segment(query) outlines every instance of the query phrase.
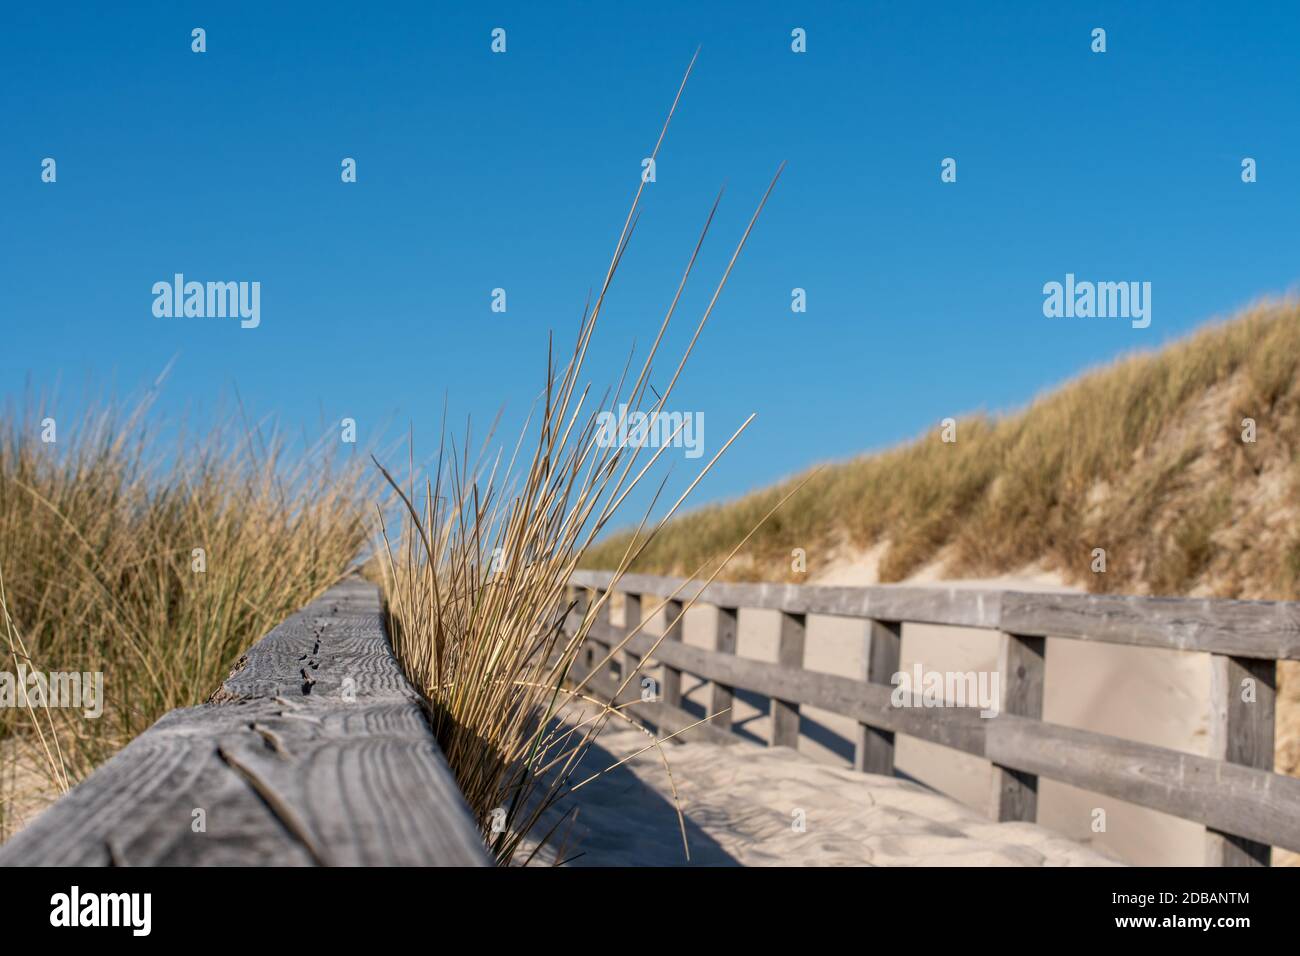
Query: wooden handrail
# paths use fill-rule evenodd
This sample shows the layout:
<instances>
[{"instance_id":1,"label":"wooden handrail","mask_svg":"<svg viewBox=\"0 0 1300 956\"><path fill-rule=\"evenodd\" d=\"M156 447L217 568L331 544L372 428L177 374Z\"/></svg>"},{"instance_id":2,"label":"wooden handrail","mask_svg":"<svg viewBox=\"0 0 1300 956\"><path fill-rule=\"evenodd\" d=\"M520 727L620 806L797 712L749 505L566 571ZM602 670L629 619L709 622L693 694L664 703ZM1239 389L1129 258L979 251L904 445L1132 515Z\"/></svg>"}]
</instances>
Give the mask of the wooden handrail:
<instances>
[{"instance_id":1,"label":"wooden handrail","mask_svg":"<svg viewBox=\"0 0 1300 956\"><path fill-rule=\"evenodd\" d=\"M488 865L482 839L425 718L417 692L407 682L388 642L376 586L355 579L338 585L275 628L246 653L209 703L168 713L0 848L0 865Z\"/></svg>"},{"instance_id":2,"label":"wooden handrail","mask_svg":"<svg viewBox=\"0 0 1300 956\"><path fill-rule=\"evenodd\" d=\"M1048 636L1275 660L1300 660L1300 603L1035 592L979 588L896 585L857 587L753 583L685 583L679 578L629 574L620 577L617 590L644 595L699 601L711 605L880 620L982 628L1029 636ZM578 571L570 583L585 588L608 590L613 573L604 571Z\"/></svg>"}]
</instances>

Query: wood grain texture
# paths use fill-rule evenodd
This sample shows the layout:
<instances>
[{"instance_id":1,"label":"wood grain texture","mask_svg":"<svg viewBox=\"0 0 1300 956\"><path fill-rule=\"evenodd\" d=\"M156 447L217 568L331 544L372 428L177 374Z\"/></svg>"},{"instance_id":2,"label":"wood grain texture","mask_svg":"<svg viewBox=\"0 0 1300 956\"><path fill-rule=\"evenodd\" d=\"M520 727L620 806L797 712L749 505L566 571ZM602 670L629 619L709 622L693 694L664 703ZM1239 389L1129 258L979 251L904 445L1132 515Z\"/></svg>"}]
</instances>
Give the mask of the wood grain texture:
<instances>
[{"instance_id":1,"label":"wood grain texture","mask_svg":"<svg viewBox=\"0 0 1300 956\"><path fill-rule=\"evenodd\" d=\"M655 729L661 739L670 734L678 734L670 741L675 744L696 740L723 745L733 745L740 742L740 738L727 730L714 727L711 722L699 724L699 718L661 698L647 701L640 699L640 686L630 686L616 694L620 682L606 675L593 675L584 688L584 692L612 704L623 704L622 711L648 727ZM580 679L585 675L575 670L574 679ZM618 724L618 720L611 720L611 725Z\"/></svg>"},{"instance_id":2,"label":"wood grain texture","mask_svg":"<svg viewBox=\"0 0 1300 956\"><path fill-rule=\"evenodd\" d=\"M0 848L0 865L488 865L479 834L432 735L416 692L406 681L387 641L376 587L361 581L347 581L334 588L274 629L247 652L207 704L167 714ZM207 828L196 833L196 811L201 811Z\"/></svg>"},{"instance_id":3,"label":"wood grain texture","mask_svg":"<svg viewBox=\"0 0 1300 956\"><path fill-rule=\"evenodd\" d=\"M904 733L980 756L984 756L984 725L990 721L980 718L978 708L923 708L893 707L891 686L749 659L681 643L662 642L651 656L729 690L738 687L795 703L814 706L898 733ZM605 643L622 635L618 629L608 628L592 631L592 638ZM656 638L642 634L632 640L639 653L648 654ZM725 727L720 716L712 722L715 727Z\"/></svg>"},{"instance_id":4,"label":"wood grain texture","mask_svg":"<svg viewBox=\"0 0 1300 956\"><path fill-rule=\"evenodd\" d=\"M1300 779L1191 754L1058 725L1003 714L990 721L986 737L988 758L998 763L1179 816L1251 840L1300 851Z\"/></svg>"},{"instance_id":5,"label":"wood grain texture","mask_svg":"<svg viewBox=\"0 0 1300 956\"><path fill-rule=\"evenodd\" d=\"M737 660L735 654L738 637L738 621L739 609L735 607L719 606L717 610L713 655L720 660ZM710 723L715 727L722 730L729 729L733 722L734 688L738 683L710 679L707 712L711 715L716 715ZM674 653L679 653L687 648L685 644L668 649ZM674 663L670 657L660 657L667 663ZM700 674L706 678L712 675Z\"/></svg>"},{"instance_id":6,"label":"wood grain texture","mask_svg":"<svg viewBox=\"0 0 1300 956\"><path fill-rule=\"evenodd\" d=\"M680 708L681 703L681 681L682 673L680 669L664 664L662 668L662 699L668 706ZM681 643L684 620L682 616L684 605L681 601L669 600L664 607L665 625L664 640Z\"/></svg>"},{"instance_id":7,"label":"wood grain texture","mask_svg":"<svg viewBox=\"0 0 1300 956\"><path fill-rule=\"evenodd\" d=\"M802 669L804 660L806 625L806 615L782 612L777 647L777 663L782 666ZM769 742L771 746L785 746L797 749L800 732L800 712L799 703L772 696L770 706L770 727Z\"/></svg>"},{"instance_id":8,"label":"wood grain texture","mask_svg":"<svg viewBox=\"0 0 1300 956\"><path fill-rule=\"evenodd\" d=\"M642 623L642 603L640 594L630 593L624 593L624 633L630 633ZM637 673L642 658L633 652L630 644L625 646L620 656L620 679L626 679L628 675ZM638 685L641 678L637 678Z\"/></svg>"},{"instance_id":9,"label":"wood grain texture","mask_svg":"<svg viewBox=\"0 0 1300 956\"><path fill-rule=\"evenodd\" d=\"M863 677L866 682L889 687L894 675L899 672L901 652L901 623L870 620L867 624L866 662ZM892 776L894 771L895 749L895 733L886 727L859 722L854 743L854 768L862 772Z\"/></svg>"},{"instance_id":10,"label":"wood grain texture","mask_svg":"<svg viewBox=\"0 0 1300 956\"><path fill-rule=\"evenodd\" d=\"M683 579L643 575L623 575L617 586L643 594L669 596L723 606L782 610L787 612L984 628L1031 636L1049 636L1266 659L1300 659L1300 602L1249 601L1086 594L1063 594L926 586L883 585L864 587L813 586L782 584L683 583ZM573 576L576 583L608 588L613 574L602 571L580 571Z\"/></svg>"},{"instance_id":11,"label":"wood grain texture","mask_svg":"<svg viewBox=\"0 0 1300 956\"><path fill-rule=\"evenodd\" d=\"M1002 633L1000 640L998 670L1001 680L999 708L1002 713L1040 720L1042 716L1045 673L1045 638ZM1014 821L1037 822L1037 776L994 762L991 777L991 817L999 822Z\"/></svg>"},{"instance_id":12,"label":"wood grain texture","mask_svg":"<svg viewBox=\"0 0 1300 956\"><path fill-rule=\"evenodd\" d=\"M1211 658L1211 706L1208 757L1267 770L1273 769L1275 720L1276 668L1275 662L1215 655ZM1206 846L1206 864L1212 866L1270 866L1272 848L1268 845L1207 827Z\"/></svg>"}]
</instances>

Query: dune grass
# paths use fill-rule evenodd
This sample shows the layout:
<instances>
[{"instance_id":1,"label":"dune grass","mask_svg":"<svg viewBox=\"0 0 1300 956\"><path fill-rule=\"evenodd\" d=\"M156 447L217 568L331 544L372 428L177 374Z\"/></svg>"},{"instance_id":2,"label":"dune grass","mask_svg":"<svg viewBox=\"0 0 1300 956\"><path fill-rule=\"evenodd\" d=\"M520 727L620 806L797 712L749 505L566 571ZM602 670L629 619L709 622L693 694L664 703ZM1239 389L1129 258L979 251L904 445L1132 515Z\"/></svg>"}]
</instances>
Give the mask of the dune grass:
<instances>
[{"instance_id":1,"label":"dune grass","mask_svg":"<svg viewBox=\"0 0 1300 956\"><path fill-rule=\"evenodd\" d=\"M16 808L31 809L70 786L171 708L199 704L215 690L241 652L276 624L340 578L361 552L371 533L367 509L378 484L369 463L358 456L339 457L337 438L289 456L285 442L251 432L163 440L142 406L129 412L107 411L76 422L59 420L52 444L41 440L43 412L9 412L0 424L0 671L103 673L103 716L88 719L79 708L0 706L0 825L16 826Z\"/></svg>"},{"instance_id":2,"label":"dune grass","mask_svg":"<svg viewBox=\"0 0 1300 956\"><path fill-rule=\"evenodd\" d=\"M543 847L561 846L553 862L562 862L566 811L546 834L538 832L543 815L585 782L573 778L584 755L610 720L636 721L592 696L573 668L612 589L598 602L582 608L567 592L569 576L593 541L614 519L632 489L655 476L670 443L652 449L602 440L598 414L621 404L653 416L663 410L774 184L774 178L743 235L665 388L651 400L647 392L658 353L717 208L715 202L647 356L598 400L583 383L585 359L614 276L627 248L645 183L639 185L600 291L584 314L574 348L562 362L549 355L536 426L525 428L508 460L471 455L469 439L445 446L422 490L386 475L405 505L400 529L385 540L383 571L394 646L411 681L425 695L435 733L497 863L528 865ZM747 421L713 456L661 520L650 522L647 515L611 566L619 569L634 558L743 430ZM642 727L648 736L647 750L663 743ZM636 677L635 672L623 675L623 688Z\"/></svg>"},{"instance_id":3,"label":"dune grass","mask_svg":"<svg viewBox=\"0 0 1300 956\"><path fill-rule=\"evenodd\" d=\"M792 548L806 549L809 573L829 566L849 550L881 549L879 571L882 581L899 581L936 560L950 576L999 575L1037 563L1093 590L1287 599L1300 598L1300 469L1295 468L1300 441L1300 306L1291 301L1259 305L1157 352L1133 355L1081 376L1006 417L973 416L959 420L956 443L942 443L938 427L904 446L830 466L732 501L684 515L662 531L636 561L633 570L674 575L716 565L742 535L800 480L807 485L755 535L746 551L725 573L734 578L806 581L792 565ZM631 537L626 533L612 536L583 555L585 567L614 567ZM1107 574L1090 571L1096 547L1107 552ZM1257 442L1241 440L1246 417L1256 422Z\"/></svg>"}]
</instances>

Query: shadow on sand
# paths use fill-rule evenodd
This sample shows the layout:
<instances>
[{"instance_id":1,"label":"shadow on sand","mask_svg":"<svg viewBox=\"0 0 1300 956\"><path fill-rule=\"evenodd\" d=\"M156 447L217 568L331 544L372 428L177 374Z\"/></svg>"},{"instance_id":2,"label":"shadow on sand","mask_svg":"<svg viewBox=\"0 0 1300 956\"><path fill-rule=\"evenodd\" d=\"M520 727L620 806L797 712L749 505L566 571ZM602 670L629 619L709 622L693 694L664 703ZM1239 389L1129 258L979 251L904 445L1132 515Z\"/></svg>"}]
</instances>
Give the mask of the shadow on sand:
<instances>
[{"instance_id":1,"label":"shadow on sand","mask_svg":"<svg viewBox=\"0 0 1300 956\"><path fill-rule=\"evenodd\" d=\"M575 784L595 774L601 774L547 812L537 833L544 834L565 811L578 810L571 836L566 840L567 822L561 825L550 842L550 851L538 857L569 859L568 866L737 866L741 865L691 819L688 807L684 807L686 837L691 853L687 862L676 809L669 797L668 778L657 753L652 750L611 771L600 773L627 755L607 750L598 743L591 746L571 780ZM632 765L651 776L663 793L642 782L631 769ZM665 744L665 751L671 765L673 744Z\"/></svg>"}]
</instances>

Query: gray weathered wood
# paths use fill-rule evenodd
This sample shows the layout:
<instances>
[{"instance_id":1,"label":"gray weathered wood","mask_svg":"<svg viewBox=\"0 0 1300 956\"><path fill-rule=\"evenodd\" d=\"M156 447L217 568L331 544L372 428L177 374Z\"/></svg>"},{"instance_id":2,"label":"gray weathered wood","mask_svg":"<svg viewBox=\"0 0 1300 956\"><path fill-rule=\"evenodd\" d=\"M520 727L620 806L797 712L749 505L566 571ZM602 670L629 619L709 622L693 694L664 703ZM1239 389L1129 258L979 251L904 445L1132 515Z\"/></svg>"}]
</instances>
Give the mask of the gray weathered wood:
<instances>
[{"instance_id":1,"label":"gray weathered wood","mask_svg":"<svg viewBox=\"0 0 1300 956\"><path fill-rule=\"evenodd\" d=\"M679 579L627 574L615 582L607 572L581 572L574 578L590 586L611 586L721 605L717 652L670 641L653 655L664 667L697 675L711 683L710 711L731 705L736 687L773 697L773 739L789 739L794 707L811 705L854 718L863 727L855 749L855 766L892 772L894 734L903 733L989 758L994 765L994 815L1001 820L1034 820L1039 775L1204 823L1208 829L1208 860L1219 865L1257 865L1268 861L1269 844L1300 850L1300 781L1271 773L1275 659L1300 659L1300 603L1039 593L951 588L874 587L850 588L760 584L685 584ZM1216 654L1211 754L1201 757L1041 722L1045 640L1049 636ZM1003 630L1001 715L982 719L977 708L913 708L892 706L889 679L898 669L901 623L907 621ZM775 609L796 617L810 613L863 618L871 621L872 641L865 681L805 671L787 655L774 665L735 657L735 622L740 607ZM1253 676L1257 695L1252 704L1240 700L1240 683ZM645 655L655 639L643 634L628 644L632 652Z\"/></svg>"},{"instance_id":2,"label":"gray weathered wood","mask_svg":"<svg viewBox=\"0 0 1300 956\"><path fill-rule=\"evenodd\" d=\"M994 628L998 627L1000 591L985 589L901 586L895 585L868 587L813 586L770 583L749 584L686 582L682 579L638 574L624 574L617 582L618 589L644 594L722 606L780 610L795 613L858 617ZM579 571L572 576L575 583L595 587L611 587L613 574L601 571Z\"/></svg>"},{"instance_id":3,"label":"gray weathered wood","mask_svg":"<svg viewBox=\"0 0 1300 956\"><path fill-rule=\"evenodd\" d=\"M1050 636L1267 659L1300 659L1300 602L1242 601L1203 598L1176 598L1036 592L930 586L831 587L768 583L748 584L684 582L678 578L624 574L617 586L644 594L666 596L732 607L763 608L789 612L986 628L1029 636ZM574 582L590 586L610 587L611 572L584 571L575 573Z\"/></svg>"},{"instance_id":4,"label":"gray weathered wood","mask_svg":"<svg viewBox=\"0 0 1300 956\"><path fill-rule=\"evenodd\" d=\"M1276 681L1276 666L1274 662L1215 655L1211 657L1211 703L1209 757L1264 770L1273 769ZM1266 844L1207 827L1206 863L1211 866L1269 866L1271 859L1271 847Z\"/></svg>"},{"instance_id":5,"label":"gray weathered wood","mask_svg":"<svg viewBox=\"0 0 1300 956\"><path fill-rule=\"evenodd\" d=\"M667 705L680 708L682 698L681 691L682 671L665 663L662 667L662 698ZM681 642L684 622L682 617L683 601L669 600L664 607L665 625L664 640Z\"/></svg>"},{"instance_id":6,"label":"gray weathered wood","mask_svg":"<svg viewBox=\"0 0 1300 956\"><path fill-rule=\"evenodd\" d=\"M891 703L892 687L851 678L778 665L679 643L662 642L653 654L659 659L729 690L738 687L801 704L814 706L898 733L904 733L984 757L984 724L977 708L898 708ZM591 639L606 642L621 635L620 629L606 627L592 632ZM656 637L642 634L631 642L639 653L648 654ZM721 716L712 723L723 728Z\"/></svg>"},{"instance_id":7,"label":"gray weathered wood","mask_svg":"<svg viewBox=\"0 0 1300 956\"><path fill-rule=\"evenodd\" d=\"M1205 757L1006 714L985 722L987 757L997 763L1152 808L1257 841L1300 852L1300 779Z\"/></svg>"},{"instance_id":8,"label":"gray weathered wood","mask_svg":"<svg viewBox=\"0 0 1300 956\"><path fill-rule=\"evenodd\" d=\"M1042 715L1045 668L1045 638L1003 633L1000 638L998 670L1001 680L999 708L1002 713L1040 720ZM991 816L999 822L1012 821L1036 822L1038 777L993 761L991 780Z\"/></svg>"},{"instance_id":9,"label":"gray weathered wood","mask_svg":"<svg viewBox=\"0 0 1300 956\"><path fill-rule=\"evenodd\" d=\"M624 593L624 628L625 634L629 634L638 628L642 622L642 602L640 594L630 593ZM640 655L634 653L630 644L625 646L620 656L620 681L627 681L629 675L636 673L641 661Z\"/></svg>"},{"instance_id":10,"label":"gray weathered wood","mask_svg":"<svg viewBox=\"0 0 1300 956\"><path fill-rule=\"evenodd\" d=\"M733 607L718 607L715 628L714 654L720 658L735 658L738 633L738 609ZM734 715L731 710L734 704L734 683L725 683L714 680L710 683L709 690L708 713L715 716L711 722L713 726L724 730L731 727ZM685 648L684 644L679 648L669 648L673 652L677 652Z\"/></svg>"},{"instance_id":11,"label":"gray weathered wood","mask_svg":"<svg viewBox=\"0 0 1300 956\"><path fill-rule=\"evenodd\" d=\"M781 612L777 649L777 663L783 666L802 669L805 649L806 615ZM770 725L769 742L771 746L785 746L797 749L800 731L799 703L772 696L770 706Z\"/></svg>"},{"instance_id":12,"label":"gray weathered wood","mask_svg":"<svg viewBox=\"0 0 1300 956\"><path fill-rule=\"evenodd\" d=\"M1203 598L1166 598L1094 594L1025 593L1004 591L1000 607L1000 628L1018 634L1061 637L1179 650L1219 653L1263 659L1300 659L1300 604L1293 602L1243 601Z\"/></svg>"},{"instance_id":13,"label":"gray weathered wood","mask_svg":"<svg viewBox=\"0 0 1300 956\"><path fill-rule=\"evenodd\" d=\"M376 586L350 580L335 587L277 627L247 652L209 703L167 714L0 848L0 865L483 865L489 863L477 828L431 733L417 694L405 679L387 641Z\"/></svg>"},{"instance_id":14,"label":"gray weathered wood","mask_svg":"<svg viewBox=\"0 0 1300 956\"><path fill-rule=\"evenodd\" d=\"M901 623L869 620L867 624L866 662L863 677L865 681L883 686L890 685L894 675L899 672L901 651ZM895 748L895 733L886 727L859 722L854 749L854 766L858 771L892 776L894 770Z\"/></svg>"},{"instance_id":15,"label":"gray weathered wood","mask_svg":"<svg viewBox=\"0 0 1300 956\"><path fill-rule=\"evenodd\" d=\"M778 697L772 697L770 712L771 725L768 729L768 742L774 747L792 747L797 749L800 744L800 706L797 701L782 700ZM803 645L807 629L807 618L801 614L791 614L781 610L781 629L776 638L776 662L783 667L803 667Z\"/></svg>"},{"instance_id":16,"label":"gray weathered wood","mask_svg":"<svg viewBox=\"0 0 1300 956\"><path fill-rule=\"evenodd\" d=\"M740 742L740 738L724 729L714 727L711 722L699 723L699 718L677 706L669 704L661 698L649 701L641 699L639 686L628 686L619 691L620 682L603 673L591 676L584 686L584 693L589 693L611 704L620 704L622 712L657 730L661 738L674 733L672 743L678 743L696 740L723 745L732 745ZM574 679L581 679L587 675L575 672Z\"/></svg>"}]
</instances>

